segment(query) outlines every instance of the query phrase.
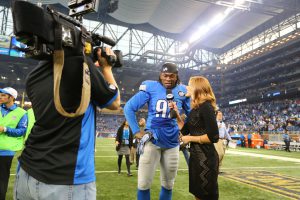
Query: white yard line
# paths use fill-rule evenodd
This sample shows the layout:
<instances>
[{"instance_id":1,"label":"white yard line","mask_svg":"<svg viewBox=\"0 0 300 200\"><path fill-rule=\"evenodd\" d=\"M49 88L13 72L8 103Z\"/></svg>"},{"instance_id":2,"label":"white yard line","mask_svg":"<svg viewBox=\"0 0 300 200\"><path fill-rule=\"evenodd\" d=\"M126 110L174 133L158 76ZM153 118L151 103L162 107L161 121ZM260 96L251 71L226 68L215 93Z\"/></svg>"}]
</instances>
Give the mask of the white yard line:
<instances>
[{"instance_id":1,"label":"white yard line","mask_svg":"<svg viewBox=\"0 0 300 200\"><path fill-rule=\"evenodd\" d=\"M300 163L300 159L294 158L290 158L281 156L267 155L254 153L244 152L239 151L227 150L226 153L235 155L249 156L253 157L257 157L269 159L273 159L287 161Z\"/></svg>"},{"instance_id":2,"label":"white yard line","mask_svg":"<svg viewBox=\"0 0 300 200\"><path fill-rule=\"evenodd\" d=\"M229 170L244 169L250 170L265 169L295 169L293 168L298 169L300 169L300 166L286 166L270 167L254 167L248 166L250 167L241 167L227 168L225 167L221 169ZM112 171L98 171L94 172L97 174L106 173L116 173L119 171L115 170L110 170ZM188 171L188 169L186 168L181 168L183 169L178 169L178 171ZM139 170L131 169L132 172L135 172ZM160 170L158 169L155 171L159 172ZM126 172L127 174L126 170L124 170L124 174Z\"/></svg>"},{"instance_id":3,"label":"white yard line","mask_svg":"<svg viewBox=\"0 0 300 200\"><path fill-rule=\"evenodd\" d=\"M300 170L300 166L286 166L270 167L254 167L251 166L247 167L235 167L231 168L223 167L222 169L228 170L245 169L249 170L266 169L295 169L299 168ZM115 170L111 170L109 171L95 171L96 174L107 173L116 173L119 171ZM186 168L181 168L183 169L178 169L178 171L188 171L188 169ZM134 172L138 171L139 170L133 169L130 170ZM10 174L11 176L15 176L15 174ZM156 171L160 171L158 168ZM126 171L127 170L124 170L124 174Z\"/></svg>"}]
</instances>

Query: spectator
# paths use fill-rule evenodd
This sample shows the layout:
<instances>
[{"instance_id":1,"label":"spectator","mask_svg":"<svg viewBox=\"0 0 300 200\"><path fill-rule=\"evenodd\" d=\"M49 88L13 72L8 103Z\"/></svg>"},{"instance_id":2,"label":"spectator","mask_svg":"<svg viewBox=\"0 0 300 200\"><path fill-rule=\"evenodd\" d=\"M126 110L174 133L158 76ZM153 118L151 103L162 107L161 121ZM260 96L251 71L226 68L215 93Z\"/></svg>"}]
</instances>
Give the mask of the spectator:
<instances>
[{"instance_id":1,"label":"spectator","mask_svg":"<svg viewBox=\"0 0 300 200\"><path fill-rule=\"evenodd\" d=\"M227 145L227 141L228 141L232 140L229 134L228 133L225 123L223 121L223 115L221 111L217 111L217 121L219 133L219 141L216 143L214 143L215 148L218 153L219 159L219 173L221 173L220 168L221 167L223 158L224 158Z\"/></svg>"},{"instance_id":2,"label":"spectator","mask_svg":"<svg viewBox=\"0 0 300 200\"><path fill-rule=\"evenodd\" d=\"M145 118L140 118L139 122L140 132L142 132L143 133L146 127L146 122ZM138 151L136 151L136 166L137 170L139 166L139 161L140 155ZM135 137L135 141L136 149L139 144L140 140L140 139L141 138Z\"/></svg>"},{"instance_id":3,"label":"spectator","mask_svg":"<svg viewBox=\"0 0 300 200\"><path fill-rule=\"evenodd\" d=\"M252 142L252 134L250 133L249 132L247 136L248 142L248 148L251 148Z\"/></svg>"},{"instance_id":4,"label":"spectator","mask_svg":"<svg viewBox=\"0 0 300 200\"><path fill-rule=\"evenodd\" d=\"M181 141L180 148L180 152L181 150L183 154L186 162L188 167L189 164L189 157L190 157L188 149L189 149L189 144L185 144L182 142ZM185 121L187 116L183 113L182 115L181 113L181 118L184 122ZM182 135L180 132L180 140L182 136Z\"/></svg>"},{"instance_id":5,"label":"spectator","mask_svg":"<svg viewBox=\"0 0 300 200\"><path fill-rule=\"evenodd\" d=\"M245 138L244 134L240 134L241 147L245 147Z\"/></svg>"},{"instance_id":6,"label":"spectator","mask_svg":"<svg viewBox=\"0 0 300 200\"><path fill-rule=\"evenodd\" d=\"M121 172L121 167L123 155L125 155L126 160L127 174L128 176L132 176L130 169L130 157L129 159L130 154L130 150L132 146L133 139L132 138L132 131L128 124L129 123L125 120L122 124L118 130L115 142L116 144L116 148L118 155L118 174L122 173Z\"/></svg>"},{"instance_id":7,"label":"spectator","mask_svg":"<svg viewBox=\"0 0 300 200\"><path fill-rule=\"evenodd\" d=\"M283 138L285 145L285 151L290 152L291 152L290 149L290 143L291 139L287 131L285 131L284 135L283 133Z\"/></svg>"},{"instance_id":8,"label":"spectator","mask_svg":"<svg viewBox=\"0 0 300 200\"><path fill-rule=\"evenodd\" d=\"M10 174L10 170L12 161L16 151L22 150L23 146L23 139L26 132L28 120L26 113L26 111L16 105L15 101L18 95L17 91L13 88L9 87L5 87L7 88L0 89L0 124L0 200L5 200L5 197L7 190Z\"/></svg>"}]
</instances>

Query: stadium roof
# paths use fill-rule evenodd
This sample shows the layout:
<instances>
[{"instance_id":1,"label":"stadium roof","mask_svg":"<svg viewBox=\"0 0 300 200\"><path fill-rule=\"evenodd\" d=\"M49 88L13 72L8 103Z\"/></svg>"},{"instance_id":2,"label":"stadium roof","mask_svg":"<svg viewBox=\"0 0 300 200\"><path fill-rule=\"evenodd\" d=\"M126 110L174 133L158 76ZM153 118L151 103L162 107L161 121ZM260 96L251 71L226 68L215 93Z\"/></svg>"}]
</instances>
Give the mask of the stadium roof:
<instances>
[{"instance_id":1,"label":"stadium roof","mask_svg":"<svg viewBox=\"0 0 300 200\"><path fill-rule=\"evenodd\" d=\"M235 0L226 0L222 1L216 0L100 0L98 12L89 14L84 18L106 23L109 23L124 26L183 41L188 41L192 34L196 32L200 26L204 25L216 15L223 12L230 7L234 7ZM226 18L223 22L214 27L204 37L199 43L200 47L215 52L225 52L235 46L247 40L265 30L279 23L285 19L297 13L300 13L300 0L238 0L244 2L244 5L239 7L235 6L234 10ZM44 4L54 4L59 11L67 13L67 0L27 0L35 3L40 1ZM1 0L0 5L8 6L11 0ZM116 10L111 10L115 6Z\"/></svg>"}]
</instances>

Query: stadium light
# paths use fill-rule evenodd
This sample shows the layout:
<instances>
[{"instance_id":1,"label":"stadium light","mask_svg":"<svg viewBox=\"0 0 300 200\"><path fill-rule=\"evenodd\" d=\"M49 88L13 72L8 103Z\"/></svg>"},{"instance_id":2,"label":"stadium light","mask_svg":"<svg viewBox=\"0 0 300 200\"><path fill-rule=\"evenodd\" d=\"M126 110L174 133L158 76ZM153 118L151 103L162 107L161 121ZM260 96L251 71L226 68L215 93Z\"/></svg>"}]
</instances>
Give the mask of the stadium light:
<instances>
[{"instance_id":1,"label":"stadium light","mask_svg":"<svg viewBox=\"0 0 300 200\"><path fill-rule=\"evenodd\" d=\"M180 45L179 51L182 52L186 50L190 47L191 49L192 44L202 39L204 35L206 35L210 30L215 28L217 25L221 24L230 13L236 9L245 10L249 11L251 3L257 3L262 4L261 0L236 0L233 2L222 1L218 1L214 4L221 5L227 7L225 11L214 16L211 21L209 21L206 25L202 25L190 38L188 42L189 43L183 43L181 47Z\"/></svg>"},{"instance_id":2,"label":"stadium light","mask_svg":"<svg viewBox=\"0 0 300 200\"><path fill-rule=\"evenodd\" d=\"M250 9L249 5L247 6L243 4L243 3L247 2L245 1L242 3L231 2L223 1L217 1L216 4L219 5L231 8L242 10L246 11L250 11ZM237 2L241 2L242 0L241 1L237 1Z\"/></svg>"},{"instance_id":3,"label":"stadium light","mask_svg":"<svg viewBox=\"0 0 300 200\"><path fill-rule=\"evenodd\" d=\"M224 20L234 9L232 8L228 8L222 13L220 13L214 16L211 21L210 21L205 25L200 26L198 30L191 36L189 40L189 44L191 44L195 42L196 41L198 41L203 38L203 36L207 34L210 30L214 28L219 24L221 24Z\"/></svg>"},{"instance_id":4,"label":"stadium light","mask_svg":"<svg viewBox=\"0 0 300 200\"><path fill-rule=\"evenodd\" d=\"M191 37L189 41L190 44L198 40L210 30L210 26L206 25L208 26L203 26L199 27L199 28Z\"/></svg>"},{"instance_id":5,"label":"stadium light","mask_svg":"<svg viewBox=\"0 0 300 200\"><path fill-rule=\"evenodd\" d=\"M189 43L188 42L185 42L179 47L179 51L182 52L183 52L188 49L189 45Z\"/></svg>"},{"instance_id":6,"label":"stadium light","mask_svg":"<svg viewBox=\"0 0 300 200\"><path fill-rule=\"evenodd\" d=\"M225 12L223 13L221 13L217 15L210 21L209 26L210 27L214 27L216 25L220 24L226 17L229 13L226 15L225 16Z\"/></svg>"}]
</instances>

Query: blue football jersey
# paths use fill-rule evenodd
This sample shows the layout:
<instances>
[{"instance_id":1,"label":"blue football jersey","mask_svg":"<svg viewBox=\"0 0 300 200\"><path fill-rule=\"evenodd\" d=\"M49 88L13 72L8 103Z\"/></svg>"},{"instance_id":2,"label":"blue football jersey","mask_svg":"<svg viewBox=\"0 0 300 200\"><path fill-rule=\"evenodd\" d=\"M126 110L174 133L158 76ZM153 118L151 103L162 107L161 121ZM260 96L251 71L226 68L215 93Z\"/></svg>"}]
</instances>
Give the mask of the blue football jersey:
<instances>
[{"instance_id":1,"label":"blue football jersey","mask_svg":"<svg viewBox=\"0 0 300 200\"><path fill-rule=\"evenodd\" d=\"M146 130L151 131L153 134L155 139L153 143L161 147L166 148L170 148L174 147L178 145L178 139L179 131L176 120L170 118L170 110L168 106L168 102L166 98L166 89L160 82L156 81L144 81L140 87L140 91L131 98L126 104L124 108L125 117L129 124L134 134L140 131L135 115L135 111L136 112L147 103L148 105L148 116L146 126ZM180 84L172 89L172 93L174 96L174 102L176 102L178 108L181 114L184 110L186 114L190 111L190 98L184 97L187 91L185 85Z\"/></svg>"}]
</instances>

